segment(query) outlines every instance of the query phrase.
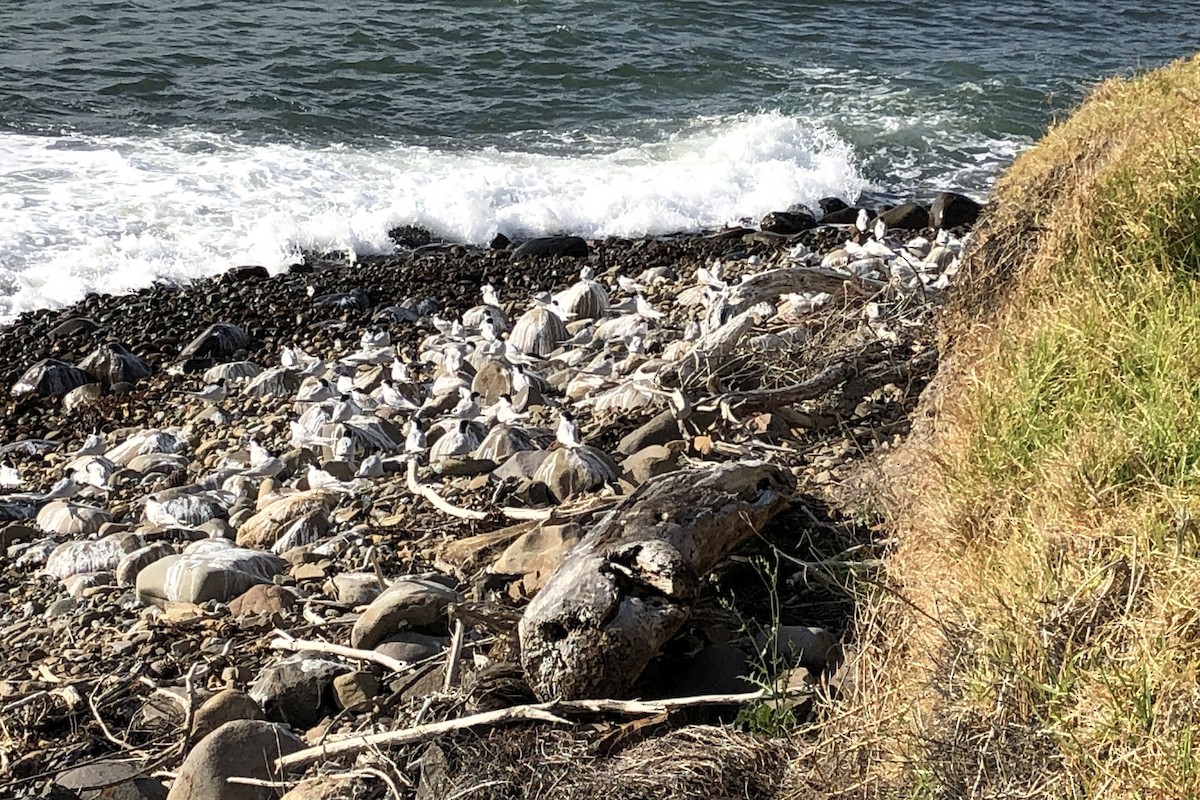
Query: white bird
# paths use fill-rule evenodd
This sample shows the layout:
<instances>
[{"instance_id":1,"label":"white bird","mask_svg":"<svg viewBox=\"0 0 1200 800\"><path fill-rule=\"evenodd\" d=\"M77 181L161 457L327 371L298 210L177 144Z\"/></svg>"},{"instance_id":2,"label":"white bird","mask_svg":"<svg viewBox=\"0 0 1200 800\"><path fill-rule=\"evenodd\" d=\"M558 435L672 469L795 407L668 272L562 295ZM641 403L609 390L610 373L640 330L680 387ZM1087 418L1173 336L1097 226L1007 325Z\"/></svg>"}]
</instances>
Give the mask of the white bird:
<instances>
[{"instance_id":1,"label":"white bird","mask_svg":"<svg viewBox=\"0 0 1200 800\"><path fill-rule=\"evenodd\" d=\"M357 478L379 478L384 476L384 467L382 459L378 454L372 454L363 460L359 466L355 476Z\"/></svg>"},{"instance_id":2,"label":"white bird","mask_svg":"<svg viewBox=\"0 0 1200 800\"><path fill-rule=\"evenodd\" d=\"M399 384L408 384L410 380L409 370L407 366L400 361L399 357L394 357L391 367L391 380Z\"/></svg>"},{"instance_id":3,"label":"white bird","mask_svg":"<svg viewBox=\"0 0 1200 800\"><path fill-rule=\"evenodd\" d=\"M0 488L7 489L18 489L23 487L23 481L18 471L13 463L7 459L0 463Z\"/></svg>"},{"instance_id":4,"label":"white bird","mask_svg":"<svg viewBox=\"0 0 1200 800\"><path fill-rule=\"evenodd\" d=\"M497 308L501 308L501 302L496 290L492 284L488 283L481 286L481 291L483 304Z\"/></svg>"},{"instance_id":5,"label":"white bird","mask_svg":"<svg viewBox=\"0 0 1200 800\"><path fill-rule=\"evenodd\" d=\"M77 451L72 455L76 457L87 455L103 455L107 449L107 445L103 436L98 433L93 433L88 436Z\"/></svg>"},{"instance_id":6,"label":"white bird","mask_svg":"<svg viewBox=\"0 0 1200 800\"><path fill-rule=\"evenodd\" d=\"M641 293L635 295L637 314L646 319L658 320L663 318L663 314L655 309L645 298Z\"/></svg>"},{"instance_id":7,"label":"white bird","mask_svg":"<svg viewBox=\"0 0 1200 800\"><path fill-rule=\"evenodd\" d=\"M423 452L427 448L426 436L415 419L410 421L409 419L405 444L405 452L409 454L417 454Z\"/></svg>"},{"instance_id":8,"label":"white bird","mask_svg":"<svg viewBox=\"0 0 1200 800\"><path fill-rule=\"evenodd\" d=\"M643 285L628 277L619 275L617 278L618 287L623 291L629 294L636 294L646 289Z\"/></svg>"},{"instance_id":9,"label":"white bird","mask_svg":"<svg viewBox=\"0 0 1200 800\"><path fill-rule=\"evenodd\" d=\"M473 392L468 389L464 388L459 391L461 399L454 409L447 415L447 419L469 420L473 419L479 415L479 410L478 400L480 396L480 392Z\"/></svg>"},{"instance_id":10,"label":"white bird","mask_svg":"<svg viewBox=\"0 0 1200 800\"><path fill-rule=\"evenodd\" d=\"M519 413L514 408L511 396L507 394L502 394L498 399L496 404L489 410L487 416L502 425L520 421L528 420L531 415L528 411Z\"/></svg>"},{"instance_id":11,"label":"white bird","mask_svg":"<svg viewBox=\"0 0 1200 800\"><path fill-rule=\"evenodd\" d=\"M370 350L388 347L391 343L391 337L387 330L382 328L364 330L360 342L360 346L362 350Z\"/></svg>"},{"instance_id":12,"label":"white bird","mask_svg":"<svg viewBox=\"0 0 1200 800\"><path fill-rule=\"evenodd\" d=\"M334 397L334 391L327 379L308 376L302 383L296 395L296 402L323 402Z\"/></svg>"},{"instance_id":13,"label":"white bird","mask_svg":"<svg viewBox=\"0 0 1200 800\"><path fill-rule=\"evenodd\" d=\"M556 430L556 440L565 447L574 448L580 447L582 443L578 429L569 413L563 412L560 417L559 423Z\"/></svg>"},{"instance_id":14,"label":"white bird","mask_svg":"<svg viewBox=\"0 0 1200 800\"><path fill-rule=\"evenodd\" d=\"M75 470L68 467L65 477L54 484L48 492L41 496L41 500L47 500L66 499L74 496L78 490L78 485L75 478Z\"/></svg>"},{"instance_id":15,"label":"white bird","mask_svg":"<svg viewBox=\"0 0 1200 800\"><path fill-rule=\"evenodd\" d=\"M870 221L870 216L865 208L860 208L856 218L855 228L863 233L867 232Z\"/></svg>"},{"instance_id":16,"label":"white bird","mask_svg":"<svg viewBox=\"0 0 1200 800\"><path fill-rule=\"evenodd\" d=\"M185 395L213 405L218 405L225 400L227 396L226 383L225 379L221 378L214 384L209 385L197 392L184 392Z\"/></svg>"}]
</instances>

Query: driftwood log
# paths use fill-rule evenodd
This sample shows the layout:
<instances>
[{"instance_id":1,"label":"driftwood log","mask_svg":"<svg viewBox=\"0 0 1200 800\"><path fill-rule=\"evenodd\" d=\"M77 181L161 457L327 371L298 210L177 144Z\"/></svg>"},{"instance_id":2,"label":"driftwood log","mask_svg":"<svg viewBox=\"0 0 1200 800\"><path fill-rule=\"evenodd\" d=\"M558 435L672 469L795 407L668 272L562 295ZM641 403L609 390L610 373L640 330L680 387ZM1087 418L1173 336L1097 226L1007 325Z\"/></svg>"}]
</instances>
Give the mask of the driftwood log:
<instances>
[{"instance_id":1,"label":"driftwood log","mask_svg":"<svg viewBox=\"0 0 1200 800\"><path fill-rule=\"evenodd\" d=\"M526 610L519 624L522 662L528 682L541 700L627 696L635 680L658 650L685 622L699 590L701 576L787 506L795 488L794 477L782 467L761 463L740 463L668 473L643 484L633 495L599 521L570 554Z\"/></svg>"}]
</instances>

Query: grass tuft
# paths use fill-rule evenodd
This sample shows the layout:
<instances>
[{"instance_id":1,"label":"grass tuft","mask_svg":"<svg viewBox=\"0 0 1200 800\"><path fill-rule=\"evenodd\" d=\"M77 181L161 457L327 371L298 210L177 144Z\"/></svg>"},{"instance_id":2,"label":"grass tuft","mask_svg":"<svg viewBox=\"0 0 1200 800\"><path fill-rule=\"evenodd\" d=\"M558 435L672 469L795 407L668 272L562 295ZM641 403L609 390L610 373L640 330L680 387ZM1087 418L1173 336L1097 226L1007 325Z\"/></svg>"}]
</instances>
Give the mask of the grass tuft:
<instances>
[{"instance_id":1,"label":"grass tuft","mask_svg":"<svg viewBox=\"0 0 1200 800\"><path fill-rule=\"evenodd\" d=\"M889 571L892 588L867 597L858 626L864 637L849 702L826 725L823 754L847 775L845 796L976 797L1200 797L1200 530L1200 59L1191 59L1132 79L1107 81L1001 178L966 258L945 322L943 369L925 406L934 419L927 436L915 437L884 469L890 489L888 515L898 541Z\"/></svg>"}]
</instances>

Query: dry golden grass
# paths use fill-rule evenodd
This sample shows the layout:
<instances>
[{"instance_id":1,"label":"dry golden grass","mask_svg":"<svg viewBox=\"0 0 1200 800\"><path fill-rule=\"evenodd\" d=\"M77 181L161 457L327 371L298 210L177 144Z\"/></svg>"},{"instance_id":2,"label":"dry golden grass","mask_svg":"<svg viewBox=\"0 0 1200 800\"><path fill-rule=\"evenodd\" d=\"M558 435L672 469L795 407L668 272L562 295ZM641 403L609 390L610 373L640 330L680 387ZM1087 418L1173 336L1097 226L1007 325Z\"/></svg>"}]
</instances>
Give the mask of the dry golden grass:
<instances>
[{"instance_id":1,"label":"dry golden grass","mask_svg":"<svg viewBox=\"0 0 1200 800\"><path fill-rule=\"evenodd\" d=\"M1106 81L1076 113L1020 158L999 183L968 255L946 320L943 369L926 404L933 423L884 466L883 512L898 535L887 591L865 587L855 687L823 728L819 762L846 797L1192 797L1200 795L1200 762L1194 732L1200 717L1200 367L1200 58L1127 80Z\"/></svg>"}]
</instances>

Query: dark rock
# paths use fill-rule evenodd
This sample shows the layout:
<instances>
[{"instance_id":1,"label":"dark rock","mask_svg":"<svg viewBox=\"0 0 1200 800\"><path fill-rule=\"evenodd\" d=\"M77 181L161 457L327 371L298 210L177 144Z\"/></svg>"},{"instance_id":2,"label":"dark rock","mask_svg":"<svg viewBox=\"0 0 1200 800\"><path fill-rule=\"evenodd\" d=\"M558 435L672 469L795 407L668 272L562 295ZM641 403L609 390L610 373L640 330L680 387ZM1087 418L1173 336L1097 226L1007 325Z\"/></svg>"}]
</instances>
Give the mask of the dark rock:
<instances>
[{"instance_id":1,"label":"dark rock","mask_svg":"<svg viewBox=\"0 0 1200 800\"><path fill-rule=\"evenodd\" d=\"M823 225L850 225L854 224L861 209L854 207L848 207L827 214L819 221ZM873 210L867 209L869 218L873 218L877 215Z\"/></svg>"},{"instance_id":2,"label":"dark rock","mask_svg":"<svg viewBox=\"0 0 1200 800\"><path fill-rule=\"evenodd\" d=\"M512 245L512 241L507 236L502 233L497 233L493 238L489 244L489 248L493 250L506 250Z\"/></svg>"},{"instance_id":3,"label":"dark rock","mask_svg":"<svg viewBox=\"0 0 1200 800\"><path fill-rule=\"evenodd\" d=\"M562 257L587 258L590 252L586 241L580 237L570 236L554 236L528 240L520 244L512 253L513 259Z\"/></svg>"},{"instance_id":4,"label":"dark rock","mask_svg":"<svg viewBox=\"0 0 1200 800\"><path fill-rule=\"evenodd\" d=\"M964 225L970 225L975 223L982 209L981 205L969 197L953 192L942 192L935 198L929 213L929 226L933 228L954 228Z\"/></svg>"},{"instance_id":5,"label":"dark rock","mask_svg":"<svg viewBox=\"0 0 1200 800\"><path fill-rule=\"evenodd\" d=\"M889 229L912 230L920 230L926 228L929 223L929 209L917 203L905 203L880 213L878 218L883 220Z\"/></svg>"},{"instance_id":6,"label":"dark rock","mask_svg":"<svg viewBox=\"0 0 1200 800\"><path fill-rule=\"evenodd\" d=\"M145 770L144 764L136 761L102 760L62 772L54 779L57 786L75 793L82 800L162 800L167 797L167 790L157 781L142 775Z\"/></svg>"},{"instance_id":7,"label":"dark rock","mask_svg":"<svg viewBox=\"0 0 1200 800\"><path fill-rule=\"evenodd\" d=\"M78 387L93 382L92 378L87 372L65 362L50 357L34 364L21 376L11 389L11 395L18 396L34 393L43 396L60 396Z\"/></svg>"},{"instance_id":8,"label":"dark rock","mask_svg":"<svg viewBox=\"0 0 1200 800\"><path fill-rule=\"evenodd\" d=\"M448 624L446 610L449 603L462 602L462 596L438 582L416 578L405 578L396 581L373 601L354 624L351 634L351 645L356 648L369 649L385 639L403 629L416 629L428 632L445 633Z\"/></svg>"},{"instance_id":9,"label":"dark rock","mask_svg":"<svg viewBox=\"0 0 1200 800\"><path fill-rule=\"evenodd\" d=\"M270 274L266 267L259 265L245 265L232 268L227 271L220 276L219 282L223 284L232 284L253 281L268 279Z\"/></svg>"},{"instance_id":10,"label":"dark rock","mask_svg":"<svg viewBox=\"0 0 1200 800\"><path fill-rule=\"evenodd\" d=\"M343 709L352 710L362 709L370 705L380 690L380 686L378 678L370 672L357 671L340 675L334 678L333 686L338 706Z\"/></svg>"},{"instance_id":11,"label":"dark rock","mask_svg":"<svg viewBox=\"0 0 1200 800\"><path fill-rule=\"evenodd\" d=\"M331 687L335 676L348 671L347 665L308 654L300 653L264 669L249 688L248 695L262 707L269 719L285 722L296 728L306 729L316 724L326 713L334 711Z\"/></svg>"},{"instance_id":12,"label":"dark rock","mask_svg":"<svg viewBox=\"0 0 1200 800\"><path fill-rule=\"evenodd\" d=\"M277 777L271 768L274 761L281 756L297 752L305 747L303 741L281 726L258 720L237 720L225 724L203 739L185 758L167 800L267 800L278 793L269 787L226 782L229 777L243 777L270 780Z\"/></svg>"},{"instance_id":13,"label":"dark rock","mask_svg":"<svg viewBox=\"0 0 1200 800\"><path fill-rule=\"evenodd\" d=\"M388 237L399 247L413 249L431 244L434 240L433 234L428 230L418 226L410 225L404 225L393 228L388 231Z\"/></svg>"},{"instance_id":14,"label":"dark rock","mask_svg":"<svg viewBox=\"0 0 1200 800\"><path fill-rule=\"evenodd\" d=\"M57 339L83 334L91 333L101 329L100 325L91 319L84 317L71 317L52 328L47 334L48 338Z\"/></svg>"},{"instance_id":15,"label":"dark rock","mask_svg":"<svg viewBox=\"0 0 1200 800\"><path fill-rule=\"evenodd\" d=\"M772 212L763 217L760 224L762 231L786 235L792 235L816 227L818 222L809 214L802 212L779 211L781 212Z\"/></svg>"},{"instance_id":16,"label":"dark rock","mask_svg":"<svg viewBox=\"0 0 1200 800\"><path fill-rule=\"evenodd\" d=\"M413 632L403 632L393 635L373 648L375 652L382 654L400 661L412 664L426 659L436 655L444 650L446 646L446 639Z\"/></svg>"},{"instance_id":17,"label":"dark rock","mask_svg":"<svg viewBox=\"0 0 1200 800\"><path fill-rule=\"evenodd\" d=\"M119 342L111 341L101 345L81 361L78 366L107 388L120 383L136 384L140 380L149 376L152 371L149 365Z\"/></svg>"},{"instance_id":18,"label":"dark rock","mask_svg":"<svg viewBox=\"0 0 1200 800\"><path fill-rule=\"evenodd\" d=\"M748 655L738 647L727 644L719 644L704 648L691 658L670 670L671 680L669 686L664 687L666 696L679 697L712 694L735 694L755 691L758 687L749 679L752 669Z\"/></svg>"},{"instance_id":19,"label":"dark rock","mask_svg":"<svg viewBox=\"0 0 1200 800\"><path fill-rule=\"evenodd\" d=\"M229 602L228 607L231 615L236 617L259 614L285 614L295 607L297 601L294 593L288 589L272 584L260 584L250 588L245 592Z\"/></svg>"},{"instance_id":20,"label":"dark rock","mask_svg":"<svg viewBox=\"0 0 1200 800\"><path fill-rule=\"evenodd\" d=\"M646 446L626 458L621 464L626 479L638 486L653 477L679 469L679 457L688 445L679 439L666 445L658 444Z\"/></svg>"},{"instance_id":21,"label":"dark rock","mask_svg":"<svg viewBox=\"0 0 1200 800\"><path fill-rule=\"evenodd\" d=\"M227 361L232 359L237 352L247 347L250 341L244 331L236 325L225 323L215 323L210 326L183 348L179 356L180 361L202 361L206 359L214 361Z\"/></svg>"},{"instance_id":22,"label":"dark rock","mask_svg":"<svg viewBox=\"0 0 1200 800\"><path fill-rule=\"evenodd\" d=\"M826 217L831 214L850 208L848 204L840 198L831 196L822 198L817 202L823 217Z\"/></svg>"}]
</instances>

